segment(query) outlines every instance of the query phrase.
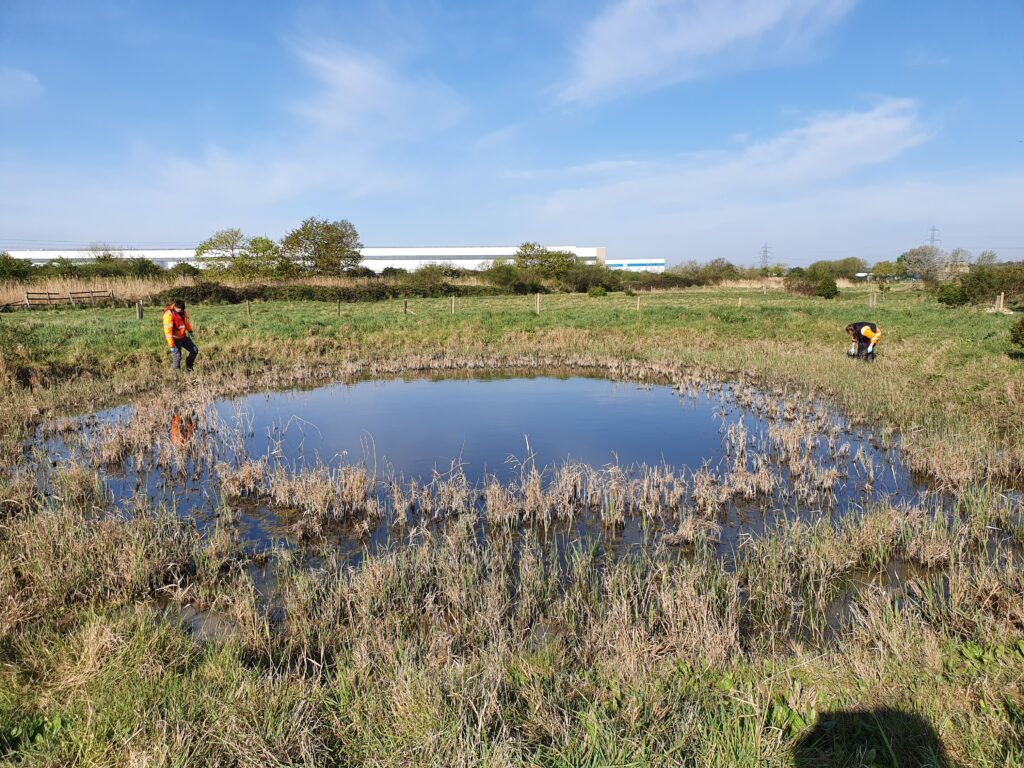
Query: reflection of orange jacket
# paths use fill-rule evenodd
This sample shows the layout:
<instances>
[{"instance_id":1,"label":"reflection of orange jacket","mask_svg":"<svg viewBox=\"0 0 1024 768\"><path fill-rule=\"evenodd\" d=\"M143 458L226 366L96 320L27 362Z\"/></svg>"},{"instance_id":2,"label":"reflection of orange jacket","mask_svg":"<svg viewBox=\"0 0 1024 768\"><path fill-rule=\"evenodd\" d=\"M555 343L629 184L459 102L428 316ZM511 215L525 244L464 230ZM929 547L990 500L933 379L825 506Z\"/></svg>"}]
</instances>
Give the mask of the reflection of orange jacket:
<instances>
[{"instance_id":1,"label":"reflection of orange jacket","mask_svg":"<svg viewBox=\"0 0 1024 768\"><path fill-rule=\"evenodd\" d=\"M195 422L190 415L183 420L181 414L176 412L172 417L171 430L171 440L173 445L178 448L182 448L192 437L195 431Z\"/></svg>"},{"instance_id":2,"label":"reflection of orange jacket","mask_svg":"<svg viewBox=\"0 0 1024 768\"><path fill-rule=\"evenodd\" d=\"M188 319L187 313L184 309L180 314L173 310L173 304L167 307L163 315L163 326L165 338L169 347L174 348L174 340L179 340L185 338L187 332L191 332L192 328Z\"/></svg>"}]
</instances>

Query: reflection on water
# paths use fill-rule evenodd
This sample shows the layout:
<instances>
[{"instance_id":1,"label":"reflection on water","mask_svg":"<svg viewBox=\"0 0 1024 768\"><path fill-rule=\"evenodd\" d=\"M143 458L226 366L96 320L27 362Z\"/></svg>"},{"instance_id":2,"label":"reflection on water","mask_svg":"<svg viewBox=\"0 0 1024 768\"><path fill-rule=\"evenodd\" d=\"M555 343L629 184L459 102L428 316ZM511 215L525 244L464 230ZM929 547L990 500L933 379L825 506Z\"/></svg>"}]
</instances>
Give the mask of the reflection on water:
<instances>
[{"instance_id":1,"label":"reflection on water","mask_svg":"<svg viewBox=\"0 0 1024 768\"><path fill-rule=\"evenodd\" d=\"M721 552L730 552L744 533L756 535L773 519L837 517L873 502L914 500L927 489L903 468L895 442L867 428L854 427L819 403L738 386L684 390L577 376L492 377L439 379L409 378L339 384L306 391L260 393L192 409L179 405L165 412L164 437L146 434L148 423L140 409L118 408L83 421L71 437L62 432L45 443L51 455L90 460L101 467L113 498L120 504L168 505L204 526L230 517L254 546L314 533L331 537L354 557L401 538L410 527L442 520L452 492L478 511L486 529L489 503L524 508L544 484L564 486L562 498L578 508L571 514L547 514L544 534L578 539L598 535L616 550L664 537L664 542L685 547L697 539L716 541ZM314 495L324 488L308 482L310 471L338 486L360 478L377 501L375 514L323 514L310 529L310 513L333 502ZM288 489L266 493L269 478ZM446 497L424 503L426 489ZM234 473L230 487L223 482L226 469Z\"/></svg>"}]
</instances>

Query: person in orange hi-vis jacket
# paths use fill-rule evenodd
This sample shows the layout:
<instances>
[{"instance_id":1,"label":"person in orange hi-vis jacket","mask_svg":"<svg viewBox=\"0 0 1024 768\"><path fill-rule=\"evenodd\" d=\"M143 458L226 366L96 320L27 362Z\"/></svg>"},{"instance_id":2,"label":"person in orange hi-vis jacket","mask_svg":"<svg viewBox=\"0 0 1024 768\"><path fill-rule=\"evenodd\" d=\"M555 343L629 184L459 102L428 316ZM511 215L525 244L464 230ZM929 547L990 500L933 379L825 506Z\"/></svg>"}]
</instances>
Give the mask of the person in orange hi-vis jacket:
<instances>
[{"instance_id":1,"label":"person in orange hi-vis jacket","mask_svg":"<svg viewBox=\"0 0 1024 768\"><path fill-rule=\"evenodd\" d=\"M191 371L198 353L198 349L192 339L192 328L185 310L184 301L178 300L166 308L163 317L163 330L172 358L172 367L176 370L180 370L181 360L181 353L183 349L188 353L185 362L186 371Z\"/></svg>"},{"instance_id":2,"label":"person in orange hi-vis jacket","mask_svg":"<svg viewBox=\"0 0 1024 768\"><path fill-rule=\"evenodd\" d=\"M845 330L851 337L853 341L849 353L851 357L860 357L867 361L873 362L875 358L875 348L881 336L881 330L874 322L857 322L847 326Z\"/></svg>"}]
</instances>

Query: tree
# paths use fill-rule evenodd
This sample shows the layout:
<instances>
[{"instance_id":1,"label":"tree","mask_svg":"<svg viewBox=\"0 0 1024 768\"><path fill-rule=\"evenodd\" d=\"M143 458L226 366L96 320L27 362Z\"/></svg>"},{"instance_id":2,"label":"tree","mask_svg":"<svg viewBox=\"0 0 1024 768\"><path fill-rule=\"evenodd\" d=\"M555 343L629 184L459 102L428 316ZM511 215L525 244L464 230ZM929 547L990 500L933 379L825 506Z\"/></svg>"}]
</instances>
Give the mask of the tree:
<instances>
[{"instance_id":1,"label":"tree","mask_svg":"<svg viewBox=\"0 0 1024 768\"><path fill-rule=\"evenodd\" d=\"M884 283L893 280L900 279L906 277L906 266L904 262L881 261L875 264L872 270L872 274L875 279Z\"/></svg>"},{"instance_id":2,"label":"tree","mask_svg":"<svg viewBox=\"0 0 1024 768\"><path fill-rule=\"evenodd\" d=\"M908 273L919 278L926 283L933 284L939 282L945 272L947 264L947 257L945 253L935 246L929 245L924 245L905 251L897 260L903 263Z\"/></svg>"},{"instance_id":3,"label":"tree","mask_svg":"<svg viewBox=\"0 0 1024 768\"><path fill-rule=\"evenodd\" d=\"M236 228L220 230L204 241L196 249L195 254L196 260L205 266L217 269L225 269L229 267L238 254L249 246L249 240L243 234L241 230Z\"/></svg>"},{"instance_id":4,"label":"tree","mask_svg":"<svg viewBox=\"0 0 1024 768\"><path fill-rule=\"evenodd\" d=\"M318 275L338 275L359 265L362 258L360 251L362 247L358 233L354 226L347 220L331 221L310 217L303 221L300 226L287 234L281 241L281 247L286 257L295 264Z\"/></svg>"},{"instance_id":5,"label":"tree","mask_svg":"<svg viewBox=\"0 0 1024 768\"><path fill-rule=\"evenodd\" d=\"M972 262L972 255L970 251L966 249L957 247L951 251L948 256L948 263L951 265L963 265L965 266Z\"/></svg>"},{"instance_id":6,"label":"tree","mask_svg":"<svg viewBox=\"0 0 1024 768\"><path fill-rule=\"evenodd\" d=\"M810 280L817 282L828 279L852 279L859 273L866 272L866 263L858 257L850 257L831 261L825 260L815 262L808 266L806 272Z\"/></svg>"},{"instance_id":7,"label":"tree","mask_svg":"<svg viewBox=\"0 0 1024 768\"><path fill-rule=\"evenodd\" d=\"M979 266L988 266L997 263L998 258L995 251L986 249L980 253L974 263Z\"/></svg>"},{"instance_id":8,"label":"tree","mask_svg":"<svg viewBox=\"0 0 1024 768\"><path fill-rule=\"evenodd\" d=\"M566 251L552 251L536 243L530 242L524 242L519 248L514 256L515 266L520 269L533 270L543 277L558 279L562 278L577 265L578 261L575 255Z\"/></svg>"},{"instance_id":9,"label":"tree","mask_svg":"<svg viewBox=\"0 0 1024 768\"><path fill-rule=\"evenodd\" d=\"M284 257L281 248L276 242L265 236L257 236L250 239L245 255L250 269L255 275L270 276L278 278L285 278L295 276L299 271L296 265L291 261Z\"/></svg>"}]
</instances>

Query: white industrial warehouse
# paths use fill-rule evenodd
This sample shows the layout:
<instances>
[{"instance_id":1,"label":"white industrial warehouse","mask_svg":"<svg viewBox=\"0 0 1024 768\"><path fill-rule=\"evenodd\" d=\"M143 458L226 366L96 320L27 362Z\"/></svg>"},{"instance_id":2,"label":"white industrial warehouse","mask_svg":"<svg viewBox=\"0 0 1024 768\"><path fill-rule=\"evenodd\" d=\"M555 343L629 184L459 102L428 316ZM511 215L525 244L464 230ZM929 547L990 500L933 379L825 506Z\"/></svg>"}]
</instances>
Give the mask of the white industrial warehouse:
<instances>
[{"instance_id":1,"label":"white industrial warehouse","mask_svg":"<svg viewBox=\"0 0 1024 768\"><path fill-rule=\"evenodd\" d=\"M498 259L512 259L519 246L467 246L462 247L368 247L361 249L364 265L378 273L389 267L405 269L411 271L428 264L451 264L461 268L477 270ZM546 246L550 250L568 251L585 263L602 264L612 269L632 271L664 272L666 260L655 258L606 258L606 247ZM166 268L185 262L196 264L195 249L111 249L116 255L126 258L144 257ZM89 261L95 258L96 250L60 250L41 249L37 250L8 250L12 257L28 260L41 265L60 258L76 261Z\"/></svg>"}]
</instances>

